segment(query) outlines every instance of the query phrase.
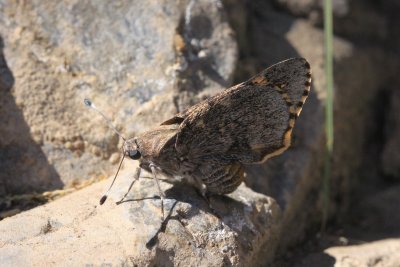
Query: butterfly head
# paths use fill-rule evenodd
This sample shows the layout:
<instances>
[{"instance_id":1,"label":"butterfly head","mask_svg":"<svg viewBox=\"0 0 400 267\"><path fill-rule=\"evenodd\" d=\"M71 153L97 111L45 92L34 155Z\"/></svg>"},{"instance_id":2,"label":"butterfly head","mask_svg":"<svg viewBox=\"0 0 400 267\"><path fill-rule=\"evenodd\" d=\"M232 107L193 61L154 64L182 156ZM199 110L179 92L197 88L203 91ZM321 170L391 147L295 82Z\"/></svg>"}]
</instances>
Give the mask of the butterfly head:
<instances>
[{"instance_id":1,"label":"butterfly head","mask_svg":"<svg viewBox=\"0 0 400 267\"><path fill-rule=\"evenodd\" d=\"M140 159L142 155L140 151L140 149L138 145L136 137L131 139L124 141L123 152L126 157L128 157L133 160L138 160Z\"/></svg>"}]
</instances>

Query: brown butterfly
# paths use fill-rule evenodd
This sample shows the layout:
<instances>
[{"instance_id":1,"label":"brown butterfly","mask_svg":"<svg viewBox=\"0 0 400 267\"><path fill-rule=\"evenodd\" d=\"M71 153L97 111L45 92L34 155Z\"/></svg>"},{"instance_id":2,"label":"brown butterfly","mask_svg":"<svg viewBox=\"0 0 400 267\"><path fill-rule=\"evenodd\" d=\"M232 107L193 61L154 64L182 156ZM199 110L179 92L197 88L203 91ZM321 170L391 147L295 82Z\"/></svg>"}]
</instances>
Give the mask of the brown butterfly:
<instances>
[{"instance_id":1,"label":"brown butterfly","mask_svg":"<svg viewBox=\"0 0 400 267\"><path fill-rule=\"evenodd\" d=\"M186 178L204 194L227 194L233 192L244 179L244 164L261 163L274 156L281 154L290 146L292 131L296 120L310 91L311 81L311 72L309 63L304 58L292 58L273 65L247 81L234 86L219 93L193 106L187 110L162 123L159 127L145 132L134 138L124 141L122 162L125 156L135 160L139 160L139 165L132 183L124 199L135 181L139 179L141 168L151 172L160 192L161 200L165 197L159 186L157 174L161 174L167 177L179 177ZM85 103L98 111L90 101L85 98ZM107 197L106 193L99 202L103 204Z\"/></svg>"}]
</instances>

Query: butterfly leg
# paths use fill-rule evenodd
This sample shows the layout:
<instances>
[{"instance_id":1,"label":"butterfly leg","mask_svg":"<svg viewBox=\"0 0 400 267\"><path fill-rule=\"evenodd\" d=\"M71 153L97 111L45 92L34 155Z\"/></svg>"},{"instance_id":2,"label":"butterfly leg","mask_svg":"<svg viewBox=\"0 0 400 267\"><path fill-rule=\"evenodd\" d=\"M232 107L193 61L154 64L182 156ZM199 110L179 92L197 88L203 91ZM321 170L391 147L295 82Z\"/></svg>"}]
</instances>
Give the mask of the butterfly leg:
<instances>
[{"instance_id":1,"label":"butterfly leg","mask_svg":"<svg viewBox=\"0 0 400 267\"><path fill-rule=\"evenodd\" d=\"M195 176L194 179L196 186L201 195L206 202L209 208L214 215L220 219L221 219L217 212L215 210L212 205L210 196L211 196L207 190L207 188L199 177Z\"/></svg>"},{"instance_id":2,"label":"butterfly leg","mask_svg":"<svg viewBox=\"0 0 400 267\"><path fill-rule=\"evenodd\" d=\"M206 194L207 190L205 186L199 177L195 176L194 177L194 183L196 187L199 191L202 197L205 198L206 198Z\"/></svg>"},{"instance_id":3,"label":"butterfly leg","mask_svg":"<svg viewBox=\"0 0 400 267\"><path fill-rule=\"evenodd\" d=\"M115 203L117 204L121 204L127 196L134 184L137 180L139 180L140 175L141 171L141 168L139 167L137 167L134 175L134 178L130 185L128 190L121 199L117 202Z\"/></svg>"},{"instance_id":4,"label":"butterfly leg","mask_svg":"<svg viewBox=\"0 0 400 267\"><path fill-rule=\"evenodd\" d=\"M161 200L161 205L162 217L162 221L164 221L164 200L165 196L163 191L162 191L160 186L159 181L156 175L156 168L154 164L152 162L149 166L152 172L153 178L157 187L158 188Z\"/></svg>"}]
</instances>

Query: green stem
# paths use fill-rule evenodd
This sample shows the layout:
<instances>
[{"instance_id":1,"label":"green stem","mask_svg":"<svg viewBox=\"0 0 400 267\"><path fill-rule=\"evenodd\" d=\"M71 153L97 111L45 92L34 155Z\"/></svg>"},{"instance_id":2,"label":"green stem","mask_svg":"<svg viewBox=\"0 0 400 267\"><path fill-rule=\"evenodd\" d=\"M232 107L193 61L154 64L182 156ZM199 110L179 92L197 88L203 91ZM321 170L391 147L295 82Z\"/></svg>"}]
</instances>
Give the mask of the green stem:
<instances>
[{"instance_id":1,"label":"green stem","mask_svg":"<svg viewBox=\"0 0 400 267\"><path fill-rule=\"evenodd\" d=\"M324 33L325 55L325 66L326 88L325 120L326 147L324 168L323 187L323 210L321 230L323 233L325 230L329 212L330 188L330 182L332 174L331 167L331 162L332 158L334 137L333 122L333 25L332 4L331 0L324 0Z\"/></svg>"}]
</instances>

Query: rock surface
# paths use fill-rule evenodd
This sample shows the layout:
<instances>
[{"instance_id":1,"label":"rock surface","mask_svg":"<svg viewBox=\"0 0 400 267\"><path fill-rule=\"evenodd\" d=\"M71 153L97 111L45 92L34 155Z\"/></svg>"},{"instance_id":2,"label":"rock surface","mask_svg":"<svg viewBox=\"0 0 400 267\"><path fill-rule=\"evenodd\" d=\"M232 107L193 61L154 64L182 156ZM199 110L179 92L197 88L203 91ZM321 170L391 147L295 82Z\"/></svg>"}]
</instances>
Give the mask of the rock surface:
<instances>
[{"instance_id":1,"label":"rock surface","mask_svg":"<svg viewBox=\"0 0 400 267\"><path fill-rule=\"evenodd\" d=\"M323 7L323 2L316 0L274 0L273 2L280 7L286 9L292 14L296 16L310 17L312 18L316 16L321 17L320 13L322 13ZM343 16L348 13L349 5L348 0L332 0L332 10L334 15L339 16Z\"/></svg>"},{"instance_id":2,"label":"rock surface","mask_svg":"<svg viewBox=\"0 0 400 267\"><path fill-rule=\"evenodd\" d=\"M153 197L157 192L151 180L142 179L133 189L126 202L117 206L112 202L119 199L128 186L133 169L129 167L120 177L106 205L97 207L98 197L110 181L97 184L51 203L0 222L0 260L12 265L24 265L29 261L41 266L45 260L49 265L117 264L138 265L246 266L268 264L277 252L284 253L288 247L304 239L306 231L319 220L321 163L323 156L323 106L325 84L323 70L323 31L312 17L295 18L275 7L277 3L291 13L302 16L310 10L319 11L318 1L224 1L230 16L225 16L224 8L219 1L146 1L146 9L121 0L103 5L70 1L49 3L32 1L19 3L0 0L0 116L8 119L0 121L0 195L56 188L75 180L86 179L101 173L108 174L119 157L118 148L121 143L115 135L96 115L83 108L82 99L89 96L110 117L124 135L129 137L162 121L177 112L230 84L236 67L235 80L240 82L268 66L286 58L301 56L308 59L313 69L312 92L295 127L293 145L285 154L259 166L248 166L246 184L257 193L243 185L230 196L212 198L218 218L192 188L181 184L171 185L162 183L167 195L166 210L172 210L168 223L160 225L160 200ZM371 20L379 22L366 29L361 29L363 15L354 10L361 1L352 1L339 22L338 30L344 38L335 37L335 144L333 198L344 202L361 180L353 177L362 164L367 139L365 134L374 112L371 108L378 91L397 75L394 61L378 45L361 45L352 39L358 31L364 40L371 38L381 41L390 36L384 31L386 19L370 8ZM228 24L228 19L235 28L240 49L240 60L236 66L237 50L233 33ZM344 22L354 20L354 27L344 28ZM341 210L332 204L331 213Z\"/></svg>"},{"instance_id":3,"label":"rock surface","mask_svg":"<svg viewBox=\"0 0 400 267\"><path fill-rule=\"evenodd\" d=\"M386 123L385 135L386 139L386 143L384 146L382 154L382 166L383 172L387 175L400 180L400 137L400 117L396 114L399 114L400 110L400 93L397 87L390 94L390 102L388 110L388 117Z\"/></svg>"},{"instance_id":4,"label":"rock surface","mask_svg":"<svg viewBox=\"0 0 400 267\"><path fill-rule=\"evenodd\" d=\"M332 247L327 249L322 253L316 253L308 256L299 264L295 265L296 267L305 266L319 266L323 267L327 266L344 267L362 267L366 266L375 267L398 267L400 260L400 239L386 239L358 245Z\"/></svg>"},{"instance_id":5,"label":"rock surface","mask_svg":"<svg viewBox=\"0 0 400 267\"><path fill-rule=\"evenodd\" d=\"M131 192L123 203L115 206L114 202L121 199L130 182L132 172L126 172L121 174L107 202L102 206L98 206L98 201L105 187L109 187L110 180L102 182L53 202L4 220L0 223L0 262L6 266L48 266L52 265L63 266L99 266L103 264L135 266L252 266L262 263L265 256L273 254L276 249L280 217L280 208L273 199L254 192L244 185L228 196L212 198L213 207L218 217L212 213L206 203L192 187L180 184L173 186L163 181L161 184L166 193L165 212L168 216L162 230L158 233L161 225L160 199L154 197L156 190L153 180L144 178L134 185Z\"/></svg>"},{"instance_id":6,"label":"rock surface","mask_svg":"<svg viewBox=\"0 0 400 267\"><path fill-rule=\"evenodd\" d=\"M294 142L290 149L281 156L270 160L261 166L249 166L247 184L256 191L274 197L283 209L283 232L289 233L280 239L282 252L286 246L304 238L305 231L312 223L314 219L320 218L318 194L321 180L321 162L323 158L323 120L324 116L323 103L325 96L325 84L323 68L323 31L306 19L297 19L285 13L280 12L266 1L254 1L250 6L248 21L248 30L239 39L248 39L248 46L240 53L248 55L239 61L244 70L239 76L247 76L254 70L281 60L287 57L303 56L309 60L313 71L313 84L310 96L298 120L294 132ZM352 180L351 174L359 168L365 140L364 134L369 116L368 105L387 77L378 67L383 61L381 52L372 56L369 49L361 48L348 40L338 37L334 37L334 45L336 69L335 83L335 122L337 122L335 136L338 140L335 144L335 169L334 193L347 194ZM371 73L368 79L352 79L353 75L360 75L364 76L363 72ZM332 205L331 209L333 213L336 207ZM371 75L376 73L380 75Z\"/></svg>"},{"instance_id":7,"label":"rock surface","mask_svg":"<svg viewBox=\"0 0 400 267\"><path fill-rule=\"evenodd\" d=\"M235 66L236 44L218 2L194 1L179 5L169 3L167 9L150 1L147 10L138 9L123 2L107 7L94 6L90 4L64 2L47 6L42 3L31 2L22 7L17 5L1 5L3 27L7 24L15 35L3 35L6 44L4 49L5 61L15 80L13 88L5 92L14 108L12 114L7 107L2 111L6 117L19 111L15 126L24 123L26 136L42 153L43 157L58 176L59 184L100 172L108 173L111 165L107 160L114 157L119 141L98 117L84 109L81 98L88 96L111 117L127 136L149 127L230 83ZM222 222L207 211L206 206L191 189L176 187L174 200L182 198L187 201L177 206L186 213L189 206L197 207L202 203L202 211L189 212L189 219L181 214L195 233L194 241L186 242L188 234L182 232L182 221L170 220L165 234L160 234L158 242L150 255L144 245L160 226L159 208L144 208L143 215L129 215L133 208L127 205L111 206L109 215L102 215L93 207L97 200L87 199L88 195L99 195L99 184L39 208L3 221L0 226L4 231L2 255L11 264L22 264L32 244L46 242L30 253L33 260L64 264L83 262L89 258L65 256L88 251L77 247L94 244L92 252L88 254L92 262L101 254L105 262L118 263L133 259L133 262L156 264L167 260L177 264L218 265L230 264L237 266L266 263L272 259L280 242L281 225L277 226L282 216L275 203L263 207L266 198L242 187L231 196L238 201L230 203L226 198L216 199L215 210L221 210L223 223L234 230L219 228ZM315 176L309 175L310 165L314 158L313 151L306 151L311 147L317 151L321 136L321 114L318 98L314 94L303 112L306 122L315 126L298 126L297 134L310 137L291 151L290 155L270 164L278 166L272 171L249 170L249 181L268 180L266 176L282 181L272 183L274 195L285 209L285 223L297 220L295 215L288 215L287 211L294 212L302 205L303 193L292 199L291 194L306 192L315 184ZM28 168L25 174L10 173L5 177L17 177L22 179L13 181L2 179L6 193L47 188L50 176L42 175L42 184L24 182L36 171ZM137 232L127 233L133 227L126 221L116 220L114 227L101 226L105 216L113 219L121 216L114 213L123 213L125 217L139 218L132 225L142 225ZM276 62L302 53L282 53L280 58L268 58L252 69L258 71ZM11 139L19 128L8 126L5 141L11 147L16 146L20 139ZM123 245L120 249L114 249L120 241L119 237L132 246ZM64 254L52 257L54 247L59 248ZM49 15L65 9L73 13L61 12L56 19ZM297 186L304 178L309 179L301 189ZM161 30L158 21L165 21L166 30ZM249 209L242 205L243 201L258 209ZM37 223L30 223L32 216L41 218ZM2 167L16 172L11 163ZM216 236L204 236L203 231L209 233L216 232ZM28 226L27 231L18 230L21 225ZM282 172L281 167L284 163L289 170ZM90 228L84 237L78 233ZM106 250L101 250L104 243L110 245ZM18 237L11 235L15 231L21 231ZM35 241L35 237L41 232L45 233ZM179 196L180 192L188 192L187 196ZM74 198L84 198L74 204ZM285 233L287 242L293 239ZM24 153L24 149L18 149L17 153ZM17 161L23 156L15 154ZM78 203L82 203L82 209L77 208ZM265 42L274 45L272 39ZM237 204L239 216L235 216ZM302 218L303 228L307 221ZM40 88L32 91L25 88ZM30 31L32 24L36 31ZM81 25L75 29L71 25ZM201 31L205 27L211 31ZM88 220L93 226L86 225Z\"/></svg>"},{"instance_id":8,"label":"rock surface","mask_svg":"<svg viewBox=\"0 0 400 267\"><path fill-rule=\"evenodd\" d=\"M56 2L30 1L21 3L7 0L0 0L0 71L1 117L8 119L0 121L0 195L22 193L59 188L63 185L109 172L115 160L119 142L118 138L97 115L84 108L83 99L88 96L108 115L125 136L130 137L166 119L198 99L216 92L231 82L237 54L236 43L220 3L211 0L197 1L146 1L145 7L142 2L116 1L100 4L93 2L70 1Z\"/></svg>"},{"instance_id":9,"label":"rock surface","mask_svg":"<svg viewBox=\"0 0 400 267\"><path fill-rule=\"evenodd\" d=\"M341 226L340 237L333 236L320 239L316 242L318 246L323 246L320 252L314 252L319 249L314 248L310 251L304 250L296 254L298 259L291 264L286 263L286 265L298 267L305 266L335 266L342 267L353 266L394 267L400 266L400 239L398 238L400 233L400 208L398 204L400 200L400 186L398 185L381 191L375 194L371 194L362 199L352 207L352 214L346 223ZM307 245L316 246L311 244L306 244L302 246L302 248L309 246ZM273 265L276 267L285 265Z\"/></svg>"}]
</instances>

